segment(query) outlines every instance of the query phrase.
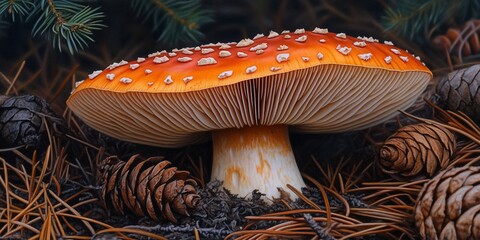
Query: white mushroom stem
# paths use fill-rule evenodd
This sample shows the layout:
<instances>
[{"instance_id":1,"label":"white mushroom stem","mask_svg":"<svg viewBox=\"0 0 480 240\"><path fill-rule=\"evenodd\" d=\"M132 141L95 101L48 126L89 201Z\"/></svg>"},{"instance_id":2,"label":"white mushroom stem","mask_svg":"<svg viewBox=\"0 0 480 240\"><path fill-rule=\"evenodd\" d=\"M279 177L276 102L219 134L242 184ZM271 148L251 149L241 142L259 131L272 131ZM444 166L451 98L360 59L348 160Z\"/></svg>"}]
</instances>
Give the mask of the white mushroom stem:
<instances>
[{"instance_id":1,"label":"white mushroom stem","mask_svg":"<svg viewBox=\"0 0 480 240\"><path fill-rule=\"evenodd\" d=\"M267 199L278 198L280 195L277 188L280 187L290 192L286 186L287 183L298 189L305 186L293 154L289 140L288 131L288 127L284 125L277 125L275 126L257 126L238 129L230 129L215 131L213 134L213 161L212 180L217 179L223 181L223 186L234 194L241 196L248 196L253 190L257 189L261 192L266 194ZM291 198L295 199L297 195L290 193Z\"/></svg>"}]
</instances>

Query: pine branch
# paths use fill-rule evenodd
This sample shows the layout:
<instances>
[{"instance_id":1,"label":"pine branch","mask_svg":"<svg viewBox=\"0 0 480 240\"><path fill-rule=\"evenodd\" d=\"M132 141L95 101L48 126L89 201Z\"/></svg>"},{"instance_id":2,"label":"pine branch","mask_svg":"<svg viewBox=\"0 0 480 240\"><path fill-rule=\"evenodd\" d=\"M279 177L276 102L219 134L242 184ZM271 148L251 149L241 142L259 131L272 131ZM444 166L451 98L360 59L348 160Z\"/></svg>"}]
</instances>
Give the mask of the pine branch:
<instances>
[{"instance_id":1,"label":"pine branch","mask_svg":"<svg viewBox=\"0 0 480 240\"><path fill-rule=\"evenodd\" d=\"M36 5L32 13L27 20L35 20L32 32L33 36L42 35L53 41L53 46L61 51L63 46L66 46L71 54L73 54L86 47L89 42L94 42L91 36L94 30L99 30L106 26L101 23L104 15L99 8L94 8L77 3L73 1L63 0L40 0L40 3Z\"/></svg>"},{"instance_id":2,"label":"pine branch","mask_svg":"<svg viewBox=\"0 0 480 240\"><path fill-rule=\"evenodd\" d=\"M21 18L27 16L30 12L34 5L33 0L4 0L0 2L0 17L4 17L6 18L10 17L13 22L15 22L16 18Z\"/></svg>"},{"instance_id":3,"label":"pine branch","mask_svg":"<svg viewBox=\"0 0 480 240\"><path fill-rule=\"evenodd\" d=\"M153 30L161 33L158 40L170 45L173 45L180 41L185 42L194 41L192 42L197 42L199 38L203 36L199 30L202 25L211 21L210 12L201 8L201 4L199 0L132 0L131 3L138 16L153 22Z\"/></svg>"},{"instance_id":4,"label":"pine branch","mask_svg":"<svg viewBox=\"0 0 480 240\"><path fill-rule=\"evenodd\" d=\"M385 21L386 31L391 31L397 33L402 36L413 40L422 41L428 39L431 30L436 28L448 21L454 20L458 23L461 23L471 18L480 17L480 1L476 0L463 0L459 1L441 0L400 0L395 2L391 7L386 9L386 14Z\"/></svg>"}]
</instances>

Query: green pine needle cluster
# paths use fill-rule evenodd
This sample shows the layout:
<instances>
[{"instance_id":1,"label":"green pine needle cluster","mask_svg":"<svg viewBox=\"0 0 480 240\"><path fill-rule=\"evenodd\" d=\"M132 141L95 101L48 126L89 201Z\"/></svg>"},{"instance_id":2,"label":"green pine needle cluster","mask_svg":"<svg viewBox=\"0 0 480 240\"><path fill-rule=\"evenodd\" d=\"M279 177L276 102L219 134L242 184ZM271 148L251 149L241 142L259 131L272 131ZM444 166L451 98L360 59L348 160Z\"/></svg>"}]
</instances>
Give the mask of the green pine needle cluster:
<instances>
[{"instance_id":1,"label":"green pine needle cluster","mask_svg":"<svg viewBox=\"0 0 480 240\"><path fill-rule=\"evenodd\" d=\"M17 18L22 18L25 16L27 16L30 11L34 6L33 0L4 0L0 2L0 16L4 16L5 15L9 16L12 21L15 22Z\"/></svg>"},{"instance_id":2,"label":"green pine needle cluster","mask_svg":"<svg viewBox=\"0 0 480 240\"><path fill-rule=\"evenodd\" d=\"M93 35L93 30L99 30L106 26L102 24L102 19L104 15L99 8L94 8L66 0L40 0L40 3L34 8L33 13L27 20L35 18L32 34L35 36L40 35L45 36L49 39L52 40L53 46L61 51L63 45L66 45L70 53L74 53L88 46L88 42L94 42L91 36Z\"/></svg>"},{"instance_id":3,"label":"green pine needle cluster","mask_svg":"<svg viewBox=\"0 0 480 240\"><path fill-rule=\"evenodd\" d=\"M462 0L458 1L446 0L399 0L393 2L391 6L387 9L384 23L387 31L391 31L409 39L421 42L427 40L433 31L446 23L453 24L460 24L470 19L480 17L480 0Z\"/></svg>"},{"instance_id":4,"label":"green pine needle cluster","mask_svg":"<svg viewBox=\"0 0 480 240\"><path fill-rule=\"evenodd\" d=\"M201 2L198 0L132 0L131 3L138 16L152 23L153 23L153 31L161 33L158 40L170 45L174 45L180 41L183 42L196 42L198 38L203 36L199 29L203 24L213 21L210 17L210 12L201 8Z\"/></svg>"},{"instance_id":5,"label":"green pine needle cluster","mask_svg":"<svg viewBox=\"0 0 480 240\"><path fill-rule=\"evenodd\" d=\"M76 0L0 0L0 24L6 27L5 20L13 22L18 20L32 24L32 35L45 37L51 41L54 47L60 51L65 48L73 54L87 47L89 43L94 42L94 31L104 29L103 19L106 17L99 7L94 7L87 5L88 1ZM132 0L130 1L120 1L120 3L128 2L124 7L132 6L137 14L147 22L151 22L153 26L153 31L160 33L158 40L170 45L180 42L195 42L203 36L199 29L204 24L211 21L210 12L202 8L200 0Z\"/></svg>"},{"instance_id":6,"label":"green pine needle cluster","mask_svg":"<svg viewBox=\"0 0 480 240\"><path fill-rule=\"evenodd\" d=\"M10 19L14 22L18 19L33 23L32 34L34 36L41 35L51 40L54 47L61 51L65 45L72 55L73 54L86 47L88 43L94 41L92 37L94 30L99 30L106 26L101 23L104 15L99 8L94 8L79 3L79 1L65 0L2 0L0 3L0 17L4 19Z\"/></svg>"}]
</instances>

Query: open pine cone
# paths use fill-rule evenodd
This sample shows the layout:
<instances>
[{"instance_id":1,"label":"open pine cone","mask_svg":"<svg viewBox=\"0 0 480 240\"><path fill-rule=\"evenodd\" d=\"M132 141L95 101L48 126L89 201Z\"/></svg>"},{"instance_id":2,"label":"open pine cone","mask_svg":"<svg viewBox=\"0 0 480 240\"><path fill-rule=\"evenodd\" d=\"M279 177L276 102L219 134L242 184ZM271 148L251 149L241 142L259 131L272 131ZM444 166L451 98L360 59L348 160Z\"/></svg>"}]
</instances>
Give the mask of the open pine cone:
<instances>
[{"instance_id":1,"label":"open pine cone","mask_svg":"<svg viewBox=\"0 0 480 240\"><path fill-rule=\"evenodd\" d=\"M449 161L455 150L456 142L454 134L445 128L438 125L422 123L405 126L401 128L394 134L388 138L380 150L380 165L383 171L390 174L395 178L419 178L430 177L448 165Z\"/></svg>"},{"instance_id":2,"label":"open pine cone","mask_svg":"<svg viewBox=\"0 0 480 240\"><path fill-rule=\"evenodd\" d=\"M139 157L139 155L134 155L126 162L121 161L115 156L109 157L104 160L101 167L101 171L103 183L101 196L105 207L112 207L115 212L122 214L127 212L131 212L138 216L148 216L157 221L162 219L166 219L172 222L176 222L176 214L188 216L188 209L194 208L201 197L196 194L196 182L192 179L188 178L190 172L177 170L177 167L167 167L171 163L160 158L151 157L145 160Z\"/></svg>"},{"instance_id":3,"label":"open pine cone","mask_svg":"<svg viewBox=\"0 0 480 240\"><path fill-rule=\"evenodd\" d=\"M419 196L415 208L415 218L417 226L423 239L456 239L460 240L473 239L480 239L480 167L469 167L467 166L443 171L423 186Z\"/></svg>"}]
</instances>

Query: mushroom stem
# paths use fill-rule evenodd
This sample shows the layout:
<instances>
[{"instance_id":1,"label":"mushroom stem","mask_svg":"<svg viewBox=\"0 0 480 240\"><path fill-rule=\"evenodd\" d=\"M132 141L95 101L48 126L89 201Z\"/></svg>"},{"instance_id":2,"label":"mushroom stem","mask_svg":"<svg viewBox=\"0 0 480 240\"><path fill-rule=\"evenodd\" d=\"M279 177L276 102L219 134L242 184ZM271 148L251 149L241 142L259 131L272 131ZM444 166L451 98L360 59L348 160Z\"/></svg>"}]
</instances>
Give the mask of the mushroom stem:
<instances>
[{"instance_id":1,"label":"mushroom stem","mask_svg":"<svg viewBox=\"0 0 480 240\"><path fill-rule=\"evenodd\" d=\"M287 125L276 125L274 126L256 126L239 129L228 129L215 131L213 134L213 161L212 180L217 179L223 181L224 187L229 190L234 194L241 196L246 196L256 189L265 194L267 198L280 197L278 186L287 191L286 184L289 184L298 189L305 186L295 160L289 140ZM297 197L293 194L290 194L293 199Z\"/></svg>"}]
</instances>

